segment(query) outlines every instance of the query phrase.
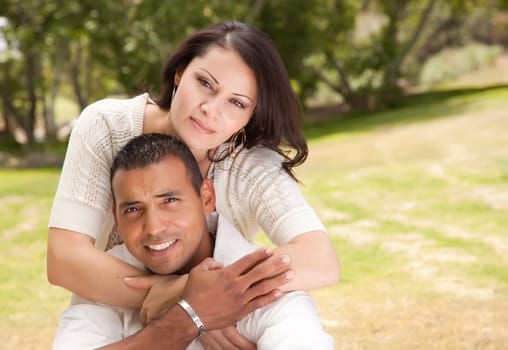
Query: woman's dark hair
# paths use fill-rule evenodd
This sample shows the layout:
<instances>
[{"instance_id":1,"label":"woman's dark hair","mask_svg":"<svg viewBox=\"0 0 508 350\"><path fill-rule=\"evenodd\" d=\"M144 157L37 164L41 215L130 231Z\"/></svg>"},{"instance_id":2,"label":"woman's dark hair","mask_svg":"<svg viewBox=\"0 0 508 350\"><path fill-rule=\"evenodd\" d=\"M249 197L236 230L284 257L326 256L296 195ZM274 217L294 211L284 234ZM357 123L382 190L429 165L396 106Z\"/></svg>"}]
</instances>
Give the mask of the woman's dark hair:
<instances>
[{"instance_id":1,"label":"woman's dark hair","mask_svg":"<svg viewBox=\"0 0 508 350\"><path fill-rule=\"evenodd\" d=\"M199 166L194 156L190 150L185 144L174 137L166 135L154 133L142 134L132 139L122 147L115 157L112 164L110 174L110 183L112 186L113 177L119 169L129 170L136 169L141 169L160 162L167 157L173 157L181 160L185 167L188 176L196 193L200 196L200 190L203 180ZM114 197L113 188L112 191Z\"/></svg>"},{"instance_id":2,"label":"woman's dark hair","mask_svg":"<svg viewBox=\"0 0 508 350\"><path fill-rule=\"evenodd\" d=\"M175 82L175 75L184 71L188 64L196 57L203 57L211 47L215 46L236 51L253 71L257 82L257 103L255 111L245 128L246 136L245 148L250 148L257 145L262 145L276 151L285 158L282 167L294 178L292 168L303 163L306 159L308 154L308 147L300 125L302 114L301 106L291 86L287 71L281 58L274 44L267 34L257 29L243 23L235 21L218 23L196 32L186 39L165 63L161 73L161 96L156 102L160 108L170 109ZM228 154L218 160L224 159Z\"/></svg>"}]
</instances>

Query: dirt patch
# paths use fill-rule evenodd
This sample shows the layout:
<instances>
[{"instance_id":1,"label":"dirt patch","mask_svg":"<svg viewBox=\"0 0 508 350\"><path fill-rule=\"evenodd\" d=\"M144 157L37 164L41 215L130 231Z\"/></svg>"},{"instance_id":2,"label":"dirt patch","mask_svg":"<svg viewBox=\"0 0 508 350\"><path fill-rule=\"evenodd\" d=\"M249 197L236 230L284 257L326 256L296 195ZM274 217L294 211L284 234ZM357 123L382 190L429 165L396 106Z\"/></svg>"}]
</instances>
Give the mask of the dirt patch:
<instances>
[{"instance_id":1,"label":"dirt patch","mask_svg":"<svg viewBox=\"0 0 508 350\"><path fill-rule=\"evenodd\" d=\"M5 168L29 168L52 167L61 167L63 163L63 157L57 155L46 153L34 152L21 156L17 156L10 154L0 152L0 167Z\"/></svg>"},{"instance_id":2,"label":"dirt patch","mask_svg":"<svg viewBox=\"0 0 508 350\"><path fill-rule=\"evenodd\" d=\"M30 205L22 208L22 217L27 218L14 227L3 231L0 237L0 241L7 241L13 238L18 235L28 231L37 229L38 227L40 216L39 210L36 205Z\"/></svg>"},{"instance_id":3,"label":"dirt patch","mask_svg":"<svg viewBox=\"0 0 508 350\"><path fill-rule=\"evenodd\" d=\"M375 350L422 349L508 349L508 313L500 310L508 310L508 302L504 300L473 301L468 298L448 298L418 299L405 297L397 298L390 298L378 301L337 296L331 303L320 298L318 303L328 331L335 337L335 349L346 349L350 350L363 349Z\"/></svg>"}]
</instances>

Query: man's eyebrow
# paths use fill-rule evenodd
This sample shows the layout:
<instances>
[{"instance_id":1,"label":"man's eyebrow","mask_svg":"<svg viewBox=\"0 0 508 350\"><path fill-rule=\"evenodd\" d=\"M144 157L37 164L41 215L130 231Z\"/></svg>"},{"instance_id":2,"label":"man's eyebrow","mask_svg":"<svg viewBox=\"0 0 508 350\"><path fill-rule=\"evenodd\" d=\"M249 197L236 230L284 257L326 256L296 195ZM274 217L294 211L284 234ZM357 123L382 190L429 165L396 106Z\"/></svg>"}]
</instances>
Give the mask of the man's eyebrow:
<instances>
[{"instance_id":1,"label":"man's eyebrow","mask_svg":"<svg viewBox=\"0 0 508 350\"><path fill-rule=\"evenodd\" d=\"M133 200L135 201L126 201L120 202L118 206L120 209L124 209L133 205L139 204L141 202Z\"/></svg>"},{"instance_id":2,"label":"man's eyebrow","mask_svg":"<svg viewBox=\"0 0 508 350\"><path fill-rule=\"evenodd\" d=\"M182 194L181 191L175 190L173 191L169 191L156 194L154 197L157 198L171 197L178 196Z\"/></svg>"}]
</instances>

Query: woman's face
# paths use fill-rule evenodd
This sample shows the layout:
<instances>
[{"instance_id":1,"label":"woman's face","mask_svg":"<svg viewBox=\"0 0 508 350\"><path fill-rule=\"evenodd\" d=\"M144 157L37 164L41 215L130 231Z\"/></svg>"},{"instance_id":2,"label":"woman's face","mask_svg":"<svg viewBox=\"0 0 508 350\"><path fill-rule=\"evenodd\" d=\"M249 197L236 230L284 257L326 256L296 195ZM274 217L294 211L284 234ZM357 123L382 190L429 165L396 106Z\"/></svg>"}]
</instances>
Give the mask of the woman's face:
<instances>
[{"instance_id":1,"label":"woman's face","mask_svg":"<svg viewBox=\"0 0 508 350\"><path fill-rule=\"evenodd\" d=\"M197 157L210 149L214 149L247 124L255 109L257 97L257 86L254 73L245 63L235 50L212 46L204 56L194 58L180 76L176 78L178 87L172 101L170 113L170 132L185 142Z\"/></svg>"}]
</instances>

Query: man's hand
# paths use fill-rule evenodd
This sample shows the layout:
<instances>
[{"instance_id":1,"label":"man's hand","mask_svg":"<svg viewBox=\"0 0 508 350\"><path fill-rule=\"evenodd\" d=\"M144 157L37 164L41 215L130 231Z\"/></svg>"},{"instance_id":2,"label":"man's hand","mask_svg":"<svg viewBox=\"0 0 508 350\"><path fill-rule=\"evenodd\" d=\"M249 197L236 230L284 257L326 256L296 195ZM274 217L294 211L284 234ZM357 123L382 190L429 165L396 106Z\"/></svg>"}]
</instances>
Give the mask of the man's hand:
<instances>
[{"instance_id":1,"label":"man's hand","mask_svg":"<svg viewBox=\"0 0 508 350\"><path fill-rule=\"evenodd\" d=\"M213 330L206 333L199 337L199 341L203 347L207 350L257 350L256 344L252 342L248 339L241 335L238 331L235 326L231 326L221 329Z\"/></svg>"},{"instance_id":2,"label":"man's hand","mask_svg":"<svg viewBox=\"0 0 508 350\"><path fill-rule=\"evenodd\" d=\"M224 328L233 325L249 313L274 301L281 295L279 288L293 277L292 271L288 271L289 261L288 256L282 256L278 259L271 259L270 263L259 264L268 259L274 252L270 249L260 249L244 257L233 264L223 268L220 264L209 257L191 271L182 297L191 305L208 330Z\"/></svg>"},{"instance_id":3,"label":"man's hand","mask_svg":"<svg viewBox=\"0 0 508 350\"><path fill-rule=\"evenodd\" d=\"M204 334L198 338L200 342L206 350L256 350L257 348L255 343L253 343L239 333L239 332L235 326L231 326L226 328L218 330L212 330Z\"/></svg>"},{"instance_id":4,"label":"man's hand","mask_svg":"<svg viewBox=\"0 0 508 350\"><path fill-rule=\"evenodd\" d=\"M273 253L271 249L261 249L244 257L232 265L224 267L209 257L191 271L182 298L187 301L196 312L208 330L221 329L233 325L250 312L271 302L276 300L281 294L278 288L287 282L293 275L292 271L288 271L289 261L286 255L272 261L268 264L257 265L270 257ZM174 306L160 317L151 322L139 332L119 342L105 346L104 349L137 349L141 348L160 349L170 348L175 349L185 349L198 334L197 328L187 313L178 306Z\"/></svg>"}]
</instances>

